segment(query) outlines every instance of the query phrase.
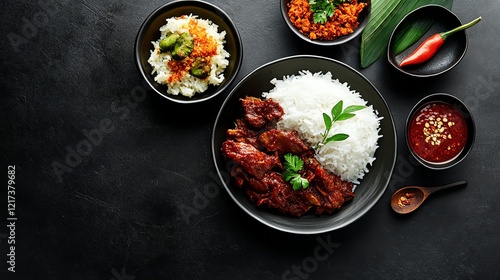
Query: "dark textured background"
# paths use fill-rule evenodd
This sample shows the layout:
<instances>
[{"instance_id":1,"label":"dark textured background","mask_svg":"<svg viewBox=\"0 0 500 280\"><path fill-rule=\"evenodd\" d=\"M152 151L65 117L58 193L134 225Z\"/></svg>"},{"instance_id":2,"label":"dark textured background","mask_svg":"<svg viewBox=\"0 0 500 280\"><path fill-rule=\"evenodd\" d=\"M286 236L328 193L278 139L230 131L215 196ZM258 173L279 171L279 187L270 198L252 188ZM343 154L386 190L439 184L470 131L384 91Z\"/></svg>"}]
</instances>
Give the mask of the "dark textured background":
<instances>
[{"instance_id":1,"label":"dark textured background","mask_svg":"<svg viewBox=\"0 0 500 280\"><path fill-rule=\"evenodd\" d=\"M0 97L1 169L1 192L2 224L6 225L7 165L16 165L16 274L7 273L7 228L0 225L0 279L99 279L455 279L500 279L499 154L500 61L498 42L500 21L498 1L456 0L452 10L465 22L483 15L483 21L468 31L469 49L463 61L451 71L437 78L418 80L402 77L383 58L365 70L359 67L359 38L341 47L315 47L300 41L287 28L281 16L279 1L211 1L227 12L238 28L244 45L244 58L238 81L258 66L275 59L294 54L316 54L338 59L361 71L379 90L386 99L393 113L398 131L398 159L390 185L379 203L357 222L343 229L319 235L300 236L279 232L262 225L244 213L218 185L210 150L211 132L217 111L227 93L203 105L181 106L168 103L146 87L134 64L132 47L142 20L165 1L81 1L42 0L36 1L4 1L0 6L1 93ZM459 97L472 109L477 125L476 143L468 159L448 171L430 171L412 164L402 135L405 118L411 107L422 97L434 92L447 92ZM389 208L389 199L393 191L404 185L436 185L464 179L470 181L467 187L430 198L419 211L408 217L395 216ZM108 130L79 162L74 158L74 166L60 177L52 170L55 162L64 164L68 154L87 138L83 132L98 129L102 123ZM303 274L285 274L299 266ZM206 189L212 191L205 200L199 198ZM332 251L320 246L332 242ZM18 38L17 46L9 40Z\"/></svg>"}]
</instances>

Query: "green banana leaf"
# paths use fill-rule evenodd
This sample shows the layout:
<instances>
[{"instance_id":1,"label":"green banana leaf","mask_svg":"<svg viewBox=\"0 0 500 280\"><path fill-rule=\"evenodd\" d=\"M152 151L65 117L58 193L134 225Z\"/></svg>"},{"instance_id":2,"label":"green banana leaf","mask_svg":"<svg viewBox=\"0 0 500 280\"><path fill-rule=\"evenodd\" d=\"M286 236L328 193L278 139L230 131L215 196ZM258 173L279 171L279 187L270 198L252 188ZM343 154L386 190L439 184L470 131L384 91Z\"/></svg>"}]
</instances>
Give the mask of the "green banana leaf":
<instances>
[{"instance_id":1,"label":"green banana leaf","mask_svg":"<svg viewBox=\"0 0 500 280\"><path fill-rule=\"evenodd\" d=\"M408 23L401 26L401 32L398 32L393 39L394 43L392 45L392 50L396 55L400 53L406 49L419 39L422 35L426 33L428 29L432 26L433 22L431 19L420 19L422 20L411 23Z\"/></svg>"},{"instance_id":2,"label":"green banana leaf","mask_svg":"<svg viewBox=\"0 0 500 280\"><path fill-rule=\"evenodd\" d=\"M371 0L371 12L369 21L362 34L360 51L361 61L361 67L365 68L369 66L386 53L389 39L393 31L402 18L415 9L428 4L436 4L451 9L454 0ZM410 26L406 27L408 31L398 38L396 38L395 48L396 52L401 52L420 38L428 29L432 24L432 22L424 22L417 26Z\"/></svg>"}]
</instances>

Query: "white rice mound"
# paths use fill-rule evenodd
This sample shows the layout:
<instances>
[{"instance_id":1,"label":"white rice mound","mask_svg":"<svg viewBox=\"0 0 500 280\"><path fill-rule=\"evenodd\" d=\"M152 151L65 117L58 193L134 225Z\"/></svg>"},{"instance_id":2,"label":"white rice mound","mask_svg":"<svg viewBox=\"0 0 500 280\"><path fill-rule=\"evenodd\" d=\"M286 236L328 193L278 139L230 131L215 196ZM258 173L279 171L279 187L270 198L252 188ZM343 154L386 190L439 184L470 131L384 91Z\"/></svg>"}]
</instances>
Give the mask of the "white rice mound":
<instances>
[{"instance_id":1,"label":"white rice mound","mask_svg":"<svg viewBox=\"0 0 500 280\"><path fill-rule=\"evenodd\" d=\"M377 112L355 90L351 90L348 84L339 82L338 79L333 79L330 72L323 74L321 72L312 74L308 71L302 71L297 75L285 76L282 80L274 79L270 81L275 86L271 91L262 93L264 98L271 98L279 103L284 110L284 115L277 125L281 129L298 131L299 135L306 143L312 147L321 142L325 127L322 112L331 116L331 109L338 101L343 100L343 109L350 105L365 105L367 108L354 112L356 116L347 120L334 122L328 136L344 132L350 136L344 141L333 141L319 147L316 151L316 157L325 169L339 176L343 179L357 184L369 170L367 166L371 166L375 159L374 154L378 146L377 141L381 137L379 125L382 118L377 116Z\"/></svg>"},{"instance_id":2,"label":"white rice mound","mask_svg":"<svg viewBox=\"0 0 500 280\"><path fill-rule=\"evenodd\" d=\"M174 17L166 19L166 24L160 27L161 35L158 40L152 42L154 47L148 60L153 69L152 74L156 74L154 80L160 84L168 85L167 93L174 95L182 95L187 97L191 97L198 93L204 92L210 85L220 85L224 79L223 73L229 62L227 58L231 55L224 49L226 31L218 32L218 25L207 19L200 19L195 15L188 15L180 17ZM211 66L211 71L208 77L204 79L196 78L187 72L178 82L168 83L168 78L172 75L167 63L172 59L171 52L160 53L159 46L159 42L170 33L178 33L189 32L188 23L193 19L197 21L199 26L204 27L208 35L213 38L217 44L217 54L212 57L210 62Z\"/></svg>"}]
</instances>

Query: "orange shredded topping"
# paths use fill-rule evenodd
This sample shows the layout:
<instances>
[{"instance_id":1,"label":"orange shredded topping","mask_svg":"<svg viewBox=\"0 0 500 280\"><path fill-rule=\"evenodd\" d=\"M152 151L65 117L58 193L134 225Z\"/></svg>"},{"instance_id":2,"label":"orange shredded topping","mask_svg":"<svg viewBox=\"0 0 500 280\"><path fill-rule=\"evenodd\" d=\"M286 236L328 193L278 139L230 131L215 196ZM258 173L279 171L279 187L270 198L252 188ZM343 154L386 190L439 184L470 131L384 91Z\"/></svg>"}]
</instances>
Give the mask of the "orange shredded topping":
<instances>
[{"instance_id":1,"label":"orange shredded topping","mask_svg":"<svg viewBox=\"0 0 500 280\"><path fill-rule=\"evenodd\" d=\"M313 16L313 12L310 11L309 0L293 0L288 3L288 16L295 27L303 34L314 40L330 40L353 33L355 29L359 26L358 17L362 10L368 4L363 2L358 3L358 0L352 0L351 3L342 3L335 9L334 14L325 24L314 23Z\"/></svg>"},{"instance_id":2,"label":"orange shredded topping","mask_svg":"<svg viewBox=\"0 0 500 280\"><path fill-rule=\"evenodd\" d=\"M188 26L189 32L193 38L194 42L193 49L190 55L184 59L180 60L175 60L173 59L168 62L168 66L171 72L171 75L168 79L168 83L172 83L180 81L181 78L188 73L194 61L199 57L205 62L210 65L211 57L217 54L217 43L215 39L207 34L206 29L202 26L198 24L198 20L193 18L194 19L190 19Z\"/></svg>"}]
</instances>

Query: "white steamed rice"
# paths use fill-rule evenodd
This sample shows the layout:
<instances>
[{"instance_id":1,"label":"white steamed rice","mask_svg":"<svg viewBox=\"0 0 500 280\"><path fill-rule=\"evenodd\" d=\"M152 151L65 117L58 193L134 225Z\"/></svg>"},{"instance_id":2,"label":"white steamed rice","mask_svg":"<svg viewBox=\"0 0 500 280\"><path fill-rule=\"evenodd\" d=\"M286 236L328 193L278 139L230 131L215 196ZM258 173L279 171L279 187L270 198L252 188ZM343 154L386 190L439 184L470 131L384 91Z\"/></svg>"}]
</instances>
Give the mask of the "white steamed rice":
<instances>
[{"instance_id":1,"label":"white steamed rice","mask_svg":"<svg viewBox=\"0 0 500 280\"><path fill-rule=\"evenodd\" d=\"M268 92L263 93L263 97L272 99L278 102L284 108L284 115L278 123L278 128L289 130L293 129L298 131L300 137L312 147L321 142L325 127L322 113L331 114L331 109L338 101L343 100L343 109L350 105L367 105L367 108L355 112L356 116L350 119L333 123L329 136L339 133L346 133L350 137L343 141L330 142L316 150L316 157L325 169L339 175L343 179L357 184L375 160L374 153L378 147L377 142L378 138L383 137L379 133L379 123L382 118L378 117L372 106L365 101L357 91L351 89L347 83L340 83L337 79L333 79L331 73L312 73L308 71L302 71L297 75L286 76L282 80L274 79L270 82L276 86Z\"/></svg>"},{"instance_id":2,"label":"white steamed rice","mask_svg":"<svg viewBox=\"0 0 500 280\"><path fill-rule=\"evenodd\" d=\"M227 58L231 55L224 49L226 31L218 32L218 26L210 20L204 19L200 19L195 15L188 15L190 16L174 17L166 19L167 23L160 28L161 34L160 38L152 43L154 47L148 60L149 64L153 67L152 75L156 74L155 81L161 84L168 85L168 93L174 95L182 95L191 97L197 93L203 92L207 89L209 85L218 85L222 83L224 79L224 71L229 63ZM187 72L178 82L168 82L168 78L172 75L167 63L172 59L170 52L160 53L159 48L159 42L170 33L178 33L189 32L189 27L188 25L191 20L197 21L197 24L206 30L208 36L213 38L217 44L217 54L211 57L211 71L208 77L204 79L196 78Z\"/></svg>"}]
</instances>

